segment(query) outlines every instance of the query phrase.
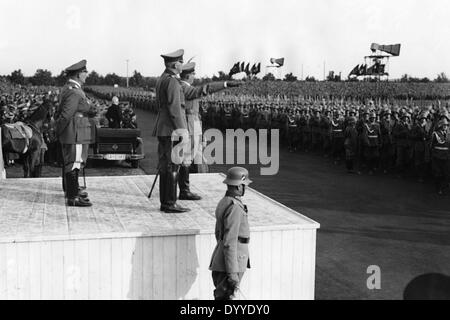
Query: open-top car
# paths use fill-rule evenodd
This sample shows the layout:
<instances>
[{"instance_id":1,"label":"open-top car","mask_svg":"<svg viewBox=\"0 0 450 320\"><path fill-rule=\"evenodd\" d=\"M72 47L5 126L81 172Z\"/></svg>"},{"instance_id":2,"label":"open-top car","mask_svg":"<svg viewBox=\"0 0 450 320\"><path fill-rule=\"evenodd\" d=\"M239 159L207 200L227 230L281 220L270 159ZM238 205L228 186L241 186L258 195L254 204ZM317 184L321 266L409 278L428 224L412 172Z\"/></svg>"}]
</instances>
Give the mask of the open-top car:
<instances>
[{"instance_id":1,"label":"open-top car","mask_svg":"<svg viewBox=\"0 0 450 320\"><path fill-rule=\"evenodd\" d=\"M116 161L121 160L130 162L133 168L139 168L139 161L144 158L143 144L142 142L140 129L131 129L119 128L115 129L96 126L96 136L95 143L91 146L88 157L92 161L88 161L88 165L92 166L93 160L111 160Z\"/></svg>"}]
</instances>

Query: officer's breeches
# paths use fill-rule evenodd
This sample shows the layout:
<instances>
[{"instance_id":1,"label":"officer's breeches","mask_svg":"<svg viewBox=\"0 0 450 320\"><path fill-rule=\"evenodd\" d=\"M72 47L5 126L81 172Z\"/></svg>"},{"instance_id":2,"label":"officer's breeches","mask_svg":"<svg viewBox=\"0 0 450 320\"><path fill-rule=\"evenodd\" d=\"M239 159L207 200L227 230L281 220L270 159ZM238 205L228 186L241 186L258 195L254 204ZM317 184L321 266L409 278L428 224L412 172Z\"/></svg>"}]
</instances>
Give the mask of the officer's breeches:
<instances>
[{"instance_id":1,"label":"officer's breeches","mask_svg":"<svg viewBox=\"0 0 450 320\"><path fill-rule=\"evenodd\" d=\"M62 144L62 152L64 167L65 172L69 172L78 169L80 170L85 164L87 160L88 155L88 151L89 145L85 144Z\"/></svg>"},{"instance_id":2,"label":"officer's breeches","mask_svg":"<svg viewBox=\"0 0 450 320\"><path fill-rule=\"evenodd\" d=\"M65 194L68 199L74 199L78 194L79 185L78 184L78 173L83 167L87 160L88 152L89 145L85 144L62 144L61 148L62 152L63 164L63 173L62 177L63 181L63 187Z\"/></svg>"}]
</instances>

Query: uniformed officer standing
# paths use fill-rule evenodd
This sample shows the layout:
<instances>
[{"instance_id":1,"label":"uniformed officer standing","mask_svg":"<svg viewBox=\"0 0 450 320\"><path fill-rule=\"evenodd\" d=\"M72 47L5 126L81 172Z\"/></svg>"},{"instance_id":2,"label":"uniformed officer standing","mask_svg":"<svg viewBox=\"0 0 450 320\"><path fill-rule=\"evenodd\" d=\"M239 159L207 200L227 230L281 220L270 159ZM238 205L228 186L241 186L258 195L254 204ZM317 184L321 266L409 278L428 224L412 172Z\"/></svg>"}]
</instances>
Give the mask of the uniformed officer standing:
<instances>
[{"instance_id":1,"label":"uniformed officer standing","mask_svg":"<svg viewBox=\"0 0 450 320\"><path fill-rule=\"evenodd\" d=\"M172 141L172 133L182 139L177 143L187 143L189 139L187 128L186 117L184 108L184 97L178 76L182 70L184 50L180 49L172 53L161 55L163 57L166 69L156 83L156 98L159 110L153 135L158 137L158 148L160 181L159 186L161 207L160 210L168 213L178 213L190 211L190 209L182 207L177 204L177 189L179 169L179 165L174 163L172 159L172 149L178 141Z\"/></svg>"},{"instance_id":2,"label":"uniformed officer standing","mask_svg":"<svg viewBox=\"0 0 450 320\"><path fill-rule=\"evenodd\" d=\"M239 286L241 280L246 269L250 267L248 245L250 238L247 207L242 203L241 198L245 193L245 188L251 183L248 172L245 168L239 167L234 167L228 170L226 178L223 182L227 185L227 192L218 205L215 212L216 219L215 234L217 244L213 252L209 269L212 271L213 282L215 287L214 296L215 300L231 300L236 290Z\"/></svg>"},{"instance_id":3,"label":"uniformed officer standing","mask_svg":"<svg viewBox=\"0 0 450 320\"><path fill-rule=\"evenodd\" d=\"M190 191L190 182L189 180L190 166L193 162L197 169L196 172L202 171L204 172L208 171L204 169L206 165L203 160L202 143L202 123L200 117L200 113L199 98L230 87L238 87L242 82L235 81L215 82L202 86L196 87L192 86L195 78L195 62L190 62L182 66L181 79L181 85L184 96L184 104L186 115L187 126L190 139L190 148L185 160L180 168L179 175L179 185L180 191L179 200L200 200L202 197Z\"/></svg>"},{"instance_id":4,"label":"uniformed officer standing","mask_svg":"<svg viewBox=\"0 0 450 320\"><path fill-rule=\"evenodd\" d=\"M62 147L63 165L63 184L68 206L74 206L85 207L93 205L87 197L87 193L80 190L78 182L79 172L86 163L89 144L94 142L92 140L93 137L91 123L87 116L91 106L81 86L84 84L88 73L86 67L86 60L83 60L65 69L65 71L69 79L67 83L62 90L59 99L59 105L55 115L56 125L56 133L60 142Z\"/></svg>"}]
</instances>

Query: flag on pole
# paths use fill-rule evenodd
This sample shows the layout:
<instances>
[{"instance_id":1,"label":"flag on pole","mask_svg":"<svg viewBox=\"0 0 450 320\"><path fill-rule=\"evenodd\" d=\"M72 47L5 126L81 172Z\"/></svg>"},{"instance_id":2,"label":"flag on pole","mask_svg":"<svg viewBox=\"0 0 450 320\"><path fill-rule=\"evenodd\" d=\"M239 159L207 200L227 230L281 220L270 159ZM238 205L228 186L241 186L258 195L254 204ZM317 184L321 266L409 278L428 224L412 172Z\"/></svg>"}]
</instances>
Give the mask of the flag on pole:
<instances>
[{"instance_id":1,"label":"flag on pole","mask_svg":"<svg viewBox=\"0 0 450 320\"><path fill-rule=\"evenodd\" d=\"M349 76L352 75L360 75L358 74L359 72L359 68L360 68L359 64L357 65L353 68L349 74Z\"/></svg>"}]
</instances>

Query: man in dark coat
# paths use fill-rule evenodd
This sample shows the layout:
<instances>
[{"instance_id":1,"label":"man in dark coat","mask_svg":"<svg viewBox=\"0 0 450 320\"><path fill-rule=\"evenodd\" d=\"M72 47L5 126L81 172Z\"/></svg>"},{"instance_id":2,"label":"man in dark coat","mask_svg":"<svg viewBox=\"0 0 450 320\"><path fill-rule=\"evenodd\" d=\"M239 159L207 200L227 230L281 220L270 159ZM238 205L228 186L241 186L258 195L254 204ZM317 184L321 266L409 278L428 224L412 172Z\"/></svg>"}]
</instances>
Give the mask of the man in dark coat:
<instances>
[{"instance_id":1,"label":"man in dark coat","mask_svg":"<svg viewBox=\"0 0 450 320\"><path fill-rule=\"evenodd\" d=\"M81 87L87 78L86 60L83 60L65 69L65 71L69 79L67 83L62 90L59 99L59 105L55 115L56 127L56 133L60 142L62 147L63 165L63 184L68 206L74 206L85 207L93 205L87 197L87 193L79 189L78 178L79 172L87 161L88 148L93 139L91 124L87 116L91 108L90 103Z\"/></svg>"},{"instance_id":2,"label":"man in dark coat","mask_svg":"<svg viewBox=\"0 0 450 320\"><path fill-rule=\"evenodd\" d=\"M108 124L109 128L121 128L121 123L123 119L122 112L122 111L119 104L119 100L115 95L112 99L112 104L108 109L105 115L108 121Z\"/></svg>"}]
</instances>

